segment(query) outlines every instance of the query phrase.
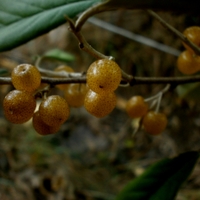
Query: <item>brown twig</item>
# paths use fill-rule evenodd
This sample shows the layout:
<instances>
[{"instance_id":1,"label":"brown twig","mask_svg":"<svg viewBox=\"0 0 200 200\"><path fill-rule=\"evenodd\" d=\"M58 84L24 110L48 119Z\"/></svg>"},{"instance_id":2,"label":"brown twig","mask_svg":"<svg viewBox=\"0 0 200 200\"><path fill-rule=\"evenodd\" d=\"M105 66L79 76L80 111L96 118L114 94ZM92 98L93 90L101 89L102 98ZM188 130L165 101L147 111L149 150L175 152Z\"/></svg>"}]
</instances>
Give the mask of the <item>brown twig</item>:
<instances>
[{"instance_id":1,"label":"brown twig","mask_svg":"<svg viewBox=\"0 0 200 200\"><path fill-rule=\"evenodd\" d=\"M112 57L108 56L107 56L99 52L92 47L86 40L80 31L77 31L77 30L73 21L67 16L65 16L66 20L70 23L69 24L70 29L76 37L79 42L79 45L80 49L88 53L97 59L101 59L104 58L109 59Z\"/></svg>"},{"instance_id":2,"label":"brown twig","mask_svg":"<svg viewBox=\"0 0 200 200\"><path fill-rule=\"evenodd\" d=\"M193 49L196 55L200 55L200 48L193 43L189 40L180 32L172 26L169 24L153 11L151 10L147 10L148 13L155 18L165 27L169 30L179 38L192 49Z\"/></svg>"},{"instance_id":3,"label":"brown twig","mask_svg":"<svg viewBox=\"0 0 200 200\"><path fill-rule=\"evenodd\" d=\"M77 31L77 30L74 23L71 19L66 16L65 16L67 21L69 22L70 29L76 37L79 42L79 45L80 49L88 53L97 59L110 59L114 60L115 59L111 56L107 56L99 52L92 47L86 40L80 31ZM126 73L122 70L121 69L122 75L122 79L128 82L130 82L133 78L134 77Z\"/></svg>"},{"instance_id":4,"label":"brown twig","mask_svg":"<svg viewBox=\"0 0 200 200\"><path fill-rule=\"evenodd\" d=\"M76 30L76 32L79 32L84 24L88 18L92 16L101 12L106 11L107 7L103 6L107 4L106 0L104 3L100 3L93 6L84 11L78 18L76 21L75 26L74 26Z\"/></svg>"},{"instance_id":5,"label":"brown twig","mask_svg":"<svg viewBox=\"0 0 200 200\"><path fill-rule=\"evenodd\" d=\"M173 86L175 86L183 84L187 84L191 83L200 82L200 75L196 75L198 76L177 77L135 77L131 79L133 80L129 80L130 86L148 84L169 84ZM41 81L43 82L41 83L45 83L53 85L61 84L80 83L85 83L87 82L85 74L80 77L71 77L61 78L45 77L43 76ZM10 77L0 77L0 85L12 84L12 81ZM123 80L121 82L122 85L127 84L127 82Z\"/></svg>"}]
</instances>

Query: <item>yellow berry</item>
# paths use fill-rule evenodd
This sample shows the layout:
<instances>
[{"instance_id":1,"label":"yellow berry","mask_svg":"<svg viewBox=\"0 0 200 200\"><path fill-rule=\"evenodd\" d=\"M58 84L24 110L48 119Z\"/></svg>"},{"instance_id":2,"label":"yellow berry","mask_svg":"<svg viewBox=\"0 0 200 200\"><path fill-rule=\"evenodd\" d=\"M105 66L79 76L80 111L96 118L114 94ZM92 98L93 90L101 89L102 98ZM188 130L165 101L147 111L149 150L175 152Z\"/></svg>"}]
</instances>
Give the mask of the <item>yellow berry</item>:
<instances>
[{"instance_id":1,"label":"yellow berry","mask_svg":"<svg viewBox=\"0 0 200 200\"><path fill-rule=\"evenodd\" d=\"M89 88L95 92L99 93L106 92L111 92L115 90L116 90L120 83L121 79L121 70L117 63L111 60L107 59L102 59L96 61L91 64L87 71L87 83Z\"/></svg>"},{"instance_id":2,"label":"yellow berry","mask_svg":"<svg viewBox=\"0 0 200 200\"><path fill-rule=\"evenodd\" d=\"M94 91L90 90L88 90L85 97L84 106L89 113L99 118L104 117L110 113L115 108L116 104L116 96L114 92L107 93L103 93L99 94L100 93L95 93Z\"/></svg>"},{"instance_id":3,"label":"yellow berry","mask_svg":"<svg viewBox=\"0 0 200 200\"><path fill-rule=\"evenodd\" d=\"M74 107L79 107L83 106L86 93L88 89L87 88L85 84L69 84L68 88L67 89L64 94L64 96L69 105L69 106Z\"/></svg>"},{"instance_id":4,"label":"yellow berry","mask_svg":"<svg viewBox=\"0 0 200 200\"><path fill-rule=\"evenodd\" d=\"M200 56L195 55L189 51L185 50L187 51L182 52L179 56L177 62L177 66L180 72L184 73L182 74L190 75L195 73L199 71L200 69Z\"/></svg>"},{"instance_id":5,"label":"yellow berry","mask_svg":"<svg viewBox=\"0 0 200 200\"><path fill-rule=\"evenodd\" d=\"M57 72L62 72L63 74L75 72L74 71L71 67L65 65L61 65L57 67L57 69L56 67L54 71ZM56 85L57 88L61 90L66 90L69 84L60 84Z\"/></svg>"},{"instance_id":6,"label":"yellow berry","mask_svg":"<svg viewBox=\"0 0 200 200\"><path fill-rule=\"evenodd\" d=\"M143 121L143 126L146 132L152 135L158 135L166 128L168 120L167 121L166 115L162 113L158 113L153 111L150 111L144 116Z\"/></svg>"},{"instance_id":7,"label":"yellow berry","mask_svg":"<svg viewBox=\"0 0 200 200\"><path fill-rule=\"evenodd\" d=\"M35 66L28 64L21 64L14 68L11 74L11 77L13 85L17 90L22 90L26 91L31 92L35 91L38 87L39 88L41 81L41 75L39 71Z\"/></svg>"},{"instance_id":8,"label":"yellow berry","mask_svg":"<svg viewBox=\"0 0 200 200\"><path fill-rule=\"evenodd\" d=\"M59 126L65 122L68 119L70 111L66 100L58 95L53 95L46 98L46 99L42 101L39 107L39 113L42 120L45 123L50 126Z\"/></svg>"},{"instance_id":9,"label":"yellow berry","mask_svg":"<svg viewBox=\"0 0 200 200\"><path fill-rule=\"evenodd\" d=\"M29 120L33 115L36 105L36 101L33 95L32 94L25 91L13 90L6 95L3 101L3 104L4 114L7 120L11 122L16 124L20 124L25 122Z\"/></svg>"},{"instance_id":10,"label":"yellow berry","mask_svg":"<svg viewBox=\"0 0 200 200\"><path fill-rule=\"evenodd\" d=\"M132 118L138 118L143 116L147 113L148 109L148 104L144 101L143 97L139 96L134 96L128 100L126 107L126 111L128 115Z\"/></svg>"},{"instance_id":11,"label":"yellow berry","mask_svg":"<svg viewBox=\"0 0 200 200\"><path fill-rule=\"evenodd\" d=\"M34 128L38 133L38 134L43 135L47 135L57 133L60 127L61 126L50 126L44 123L41 118L38 110L37 112L35 112L32 119L32 123Z\"/></svg>"},{"instance_id":12,"label":"yellow berry","mask_svg":"<svg viewBox=\"0 0 200 200\"><path fill-rule=\"evenodd\" d=\"M196 26L191 26L193 27L189 27L186 29L185 30L183 33L187 38L189 40L193 43L199 47L200 47L200 27ZM184 47L191 52L194 53L194 52L189 46L184 43L183 42Z\"/></svg>"}]
</instances>

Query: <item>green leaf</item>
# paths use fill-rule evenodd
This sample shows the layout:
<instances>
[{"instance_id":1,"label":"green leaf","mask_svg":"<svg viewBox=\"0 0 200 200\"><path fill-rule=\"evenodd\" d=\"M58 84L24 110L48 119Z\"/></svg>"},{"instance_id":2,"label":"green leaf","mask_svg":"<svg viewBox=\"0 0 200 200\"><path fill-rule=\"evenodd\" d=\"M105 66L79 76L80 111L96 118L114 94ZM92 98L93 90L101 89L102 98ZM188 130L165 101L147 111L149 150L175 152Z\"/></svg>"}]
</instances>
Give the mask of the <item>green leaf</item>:
<instances>
[{"instance_id":1,"label":"green leaf","mask_svg":"<svg viewBox=\"0 0 200 200\"><path fill-rule=\"evenodd\" d=\"M8 72L8 70L4 68L0 68L0 76L6 75Z\"/></svg>"},{"instance_id":2,"label":"green leaf","mask_svg":"<svg viewBox=\"0 0 200 200\"><path fill-rule=\"evenodd\" d=\"M43 58L48 58L62 61L67 62L74 61L75 59L75 57L71 54L66 52L59 49L53 49L47 52L43 55Z\"/></svg>"},{"instance_id":3,"label":"green leaf","mask_svg":"<svg viewBox=\"0 0 200 200\"><path fill-rule=\"evenodd\" d=\"M28 41L48 32L53 29L66 22L64 15L66 15L72 18L94 4L102 0L1 0L0 3L0 52L9 50L27 42Z\"/></svg>"},{"instance_id":4,"label":"green leaf","mask_svg":"<svg viewBox=\"0 0 200 200\"><path fill-rule=\"evenodd\" d=\"M146 199L151 200L170 200L174 199L179 188L183 182L184 182L191 172L196 162L199 157L199 153L194 151L190 151L192 152L187 152L180 155L172 159L164 159L149 167L145 172L145 173L140 176L129 183L119 194L115 200L142 200Z\"/></svg>"},{"instance_id":5,"label":"green leaf","mask_svg":"<svg viewBox=\"0 0 200 200\"><path fill-rule=\"evenodd\" d=\"M196 100L196 101L200 100L200 92L199 94L200 88L200 84L198 81L197 83L193 83L181 85L178 86L176 90L179 96L180 97L185 99Z\"/></svg>"}]
</instances>

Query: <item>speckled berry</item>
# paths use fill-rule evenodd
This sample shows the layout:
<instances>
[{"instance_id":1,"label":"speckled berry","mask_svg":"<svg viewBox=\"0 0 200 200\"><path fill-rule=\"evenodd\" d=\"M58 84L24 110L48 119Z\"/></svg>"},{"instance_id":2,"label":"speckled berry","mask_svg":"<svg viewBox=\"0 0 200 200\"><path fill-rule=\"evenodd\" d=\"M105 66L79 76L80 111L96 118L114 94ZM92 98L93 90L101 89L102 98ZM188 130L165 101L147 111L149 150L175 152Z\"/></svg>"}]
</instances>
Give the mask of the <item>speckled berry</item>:
<instances>
[{"instance_id":1,"label":"speckled berry","mask_svg":"<svg viewBox=\"0 0 200 200\"><path fill-rule=\"evenodd\" d=\"M128 115L132 118L138 118L143 116L147 113L148 109L148 105L144 100L142 96L133 96L133 97L129 99L126 105L126 111Z\"/></svg>"},{"instance_id":2,"label":"speckled berry","mask_svg":"<svg viewBox=\"0 0 200 200\"><path fill-rule=\"evenodd\" d=\"M83 106L86 93L88 89L86 85L84 84L69 84L68 88L67 89L64 94L64 96L69 105L69 106L74 107L79 107Z\"/></svg>"},{"instance_id":3,"label":"speckled berry","mask_svg":"<svg viewBox=\"0 0 200 200\"><path fill-rule=\"evenodd\" d=\"M39 71L35 66L28 64L21 64L17 66L12 70L11 77L13 85L17 90L21 90L31 92L35 91L38 87L39 88L41 81L41 75Z\"/></svg>"},{"instance_id":4,"label":"speckled berry","mask_svg":"<svg viewBox=\"0 0 200 200\"><path fill-rule=\"evenodd\" d=\"M195 55L189 51L187 50L185 51L183 51L179 56L177 60L177 67L181 73L188 75L194 74L195 73L199 71L200 69L200 56Z\"/></svg>"},{"instance_id":5,"label":"speckled berry","mask_svg":"<svg viewBox=\"0 0 200 200\"><path fill-rule=\"evenodd\" d=\"M32 119L32 123L34 128L38 134L42 135L46 135L53 134L59 131L60 127L61 126L50 126L44 123L41 118L38 110L37 112L35 112Z\"/></svg>"},{"instance_id":6,"label":"speckled berry","mask_svg":"<svg viewBox=\"0 0 200 200\"><path fill-rule=\"evenodd\" d=\"M111 60L107 59L101 59L96 61L91 64L87 71L87 83L89 88L95 92L99 93L106 92L111 92L117 89L120 83L121 79L121 70L117 63Z\"/></svg>"},{"instance_id":7,"label":"speckled berry","mask_svg":"<svg viewBox=\"0 0 200 200\"><path fill-rule=\"evenodd\" d=\"M198 26L193 26L186 28L183 33L187 38L189 40L193 43L199 47L200 47L200 27ZM184 47L190 51L190 52L194 53L194 52L187 44L183 43Z\"/></svg>"},{"instance_id":8,"label":"speckled berry","mask_svg":"<svg viewBox=\"0 0 200 200\"><path fill-rule=\"evenodd\" d=\"M84 104L85 109L91 114L99 118L104 117L110 113L112 112L116 105L116 96L114 92L106 93L101 94L93 92L94 91L90 90L86 93Z\"/></svg>"},{"instance_id":9,"label":"speckled berry","mask_svg":"<svg viewBox=\"0 0 200 200\"><path fill-rule=\"evenodd\" d=\"M164 129L166 128L168 120L167 121L166 115L162 113L158 113L153 111L148 112L144 117L143 120L143 126L146 132L152 135L157 135L161 134Z\"/></svg>"},{"instance_id":10,"label":"speckled berry","mask_svg":"<svg viewBox=\"0 0 200 200\"><path fill-rule=\"evenodd\" d=\"M51 95L41 102L40 106L39 107L39 113L43 122L50 126L56 126L56 127L62 124L68 119L70 111L69 108L67 101L65 99L58 95Z\"/></svg>"},{"instance_id":11,"label":"speckled berry","mask_svg":"<svg viewBox=\"0 0 200 200\"><path fill-rule=\"evenodd\" d=\"M5 97L3 101L3 104L4 114L7 120L11 122L16 124L20 124L25 122L29 120L33 115L36 105L36 101L33 95L25 91L13 90L14 91L10 91Z\"/></svg>"}]
</instances>

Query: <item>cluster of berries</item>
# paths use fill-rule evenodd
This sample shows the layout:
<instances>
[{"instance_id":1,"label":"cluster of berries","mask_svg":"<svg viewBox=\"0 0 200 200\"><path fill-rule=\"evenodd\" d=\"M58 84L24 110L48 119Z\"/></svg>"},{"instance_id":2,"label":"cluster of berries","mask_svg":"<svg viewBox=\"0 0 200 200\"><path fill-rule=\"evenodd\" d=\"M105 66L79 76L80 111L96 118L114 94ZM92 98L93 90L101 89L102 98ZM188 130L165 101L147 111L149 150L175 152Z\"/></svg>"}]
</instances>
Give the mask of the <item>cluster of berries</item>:
<instances>
[{"instance_id":1,"label":"cluster of berries","mask_svg":"<svg viewBox=\"0 0 200 200\"><path fill-rule=\"evenodd\" d=\"M100 59L92 63L89 67L86 74L87 80L87 84L74 83L68 84L59 84L55 86L63 91L63 98L59 95L53 95L47 96L48 92L43 87L41 90L41 75L39 71L35 66L27 64L21 64L14 68L11 74L12 83L15 88L15 90L10 91L5 97L3 102L4 114L5 116L10 122L18 124L24 123L32 118L32 122L33 126L38 133L42 135L47 135L55 133L59 130L61 125L69 118L70 112L70 107L80 107L84 105L85 109L91 114L99 118L104 117L110 113L115 108L117 100L115 93L115 91L118 87L122 78L121 70L117 63L112 60L106 59ZM127 103L126 111L131 118L142 118L144 129L149 133L153 135L158 135L166 128L167 120L164 114L150 111L148 105L141 96L134 96ZM63 65L56 68L55 71L64 74L74 73L73 68ZM43 98L37 110L36 108L37 98Z\"/></svg>"},{"instance_id":2,"label":"cluster of berries","mask_svg":"<svg viewBox=\"0 0 200 200\"><path fill-rule=\"evenodd\" d=\"M41 102L38 109L36 110L37 97L41 98L41 96L37 94L41 89L41 75L39 71L35 66L28 64L21 64L14 68L11 74L12 83L15 89L11 91L5 96L3 104L4 114L7 120L16 124L21 124L27 122L32 118L32 122L33 126L38 133L42 135L47 135L58 132L60 127L69 117L70 111L70 107L80 107L84 105L87 111L93 115L100 118L109 114L115 107L117 98L114 92L120 84L121 78L121 71L119 66L114 61L106 59L98 60L91 64L87 72L87 84L64 84L56 85L56 87L63 91L64 97L57 95L53 95L47 96L47 93L43 93ZM67 66L60 66L55 69L56 72L67 73L74 73L73 69Z\"/></svg>"},{"instance_id":3,"label":"cluster of berries","mask_svg":"<svg viewBox=\"0 0 200 200\"><path fill-rule=\"evenodd\" d=\"M80 107L84 105L85 109L91 114L99 118L104 117L107 115L115 108L117 99L114 90L116 90L120 83L121 79L121 70L117 63L111 60L107 59L101 59L92 63L89 67L86 74L87 80L87 84L63 84L55 86L64 92L64 97L68 103L72 107ZM65 73L74 73L73 69L67 66L61 66L57 68L56 67L55 71Z\"/></svg>"},{"instance_id":4,"label":"cluster of berries","mask_svg":"<svg viewBox=\"0 0 200 200\"><path fill-rule=\"evenodd\" d=\"M17 124L21 124L26 122L32 118L33 126L38 133L42 135L45 135L57 132L62 124L68 119L69 115L69 107L67 101L63 98L58 95L53 95L43 99L40 105L38 110L36 112L36 98L37 90L41 84L41 74L35 66L27 64L21 64L14 68L11 74L12 83L15 88L15 90L10 91L5 97L3 103L4 114L7 119L11 122Z\"/></svg>"},{"instance_id":5,"label":"cluster of berries","mask_svg":"<svg viewBox=\"0 0 200 200\"><path fill-rule=\"evenodd\" d=\"M122 77L121 72L121 70L117 63L112 60L106 59L101 59L92 63L88 69L86 74L87 78L87 84L89 89L87 93L86 94L84 102L84 106L88 112L95 116L100 118L105 116L107 115L115 108L117 100L116 96L114 92L118 87L120 83Z\"/></svg>"},{"instance_id":6,"label":"cluster of berries","mask_svg":"<svg viewBox=\"0 0 200 200\"><path fill-rule=\"evenodd\" d=\"M165 114L150 110L149 109L149 105L147 104L142 96L133 96L133 97L129 99L126 105L126 111L129 116L134 119L135 118L141 118L142 121L141 121L144 128L146 132L152 135L158 135L166 128L167 124L167 119L165 115Z\"/></svg>"},{"instance_id":7,"label":"cluster of berries","mask_svg":"<svg viewBox=\"0 0 200 200\"><path fill-rule=\"evenodd\" d=\"M190 75L200 71L200 56L196 55L195 53L187 44L183 43L184 46L186 50L181 53L178 58L177 62L177 66L180 72L184 73L182 74ZM194 26L187 28L183 33L183 34L187 39L193 43L198 47L200 47L200 27L196 26Z\"/></svg>"}]
</instances>

